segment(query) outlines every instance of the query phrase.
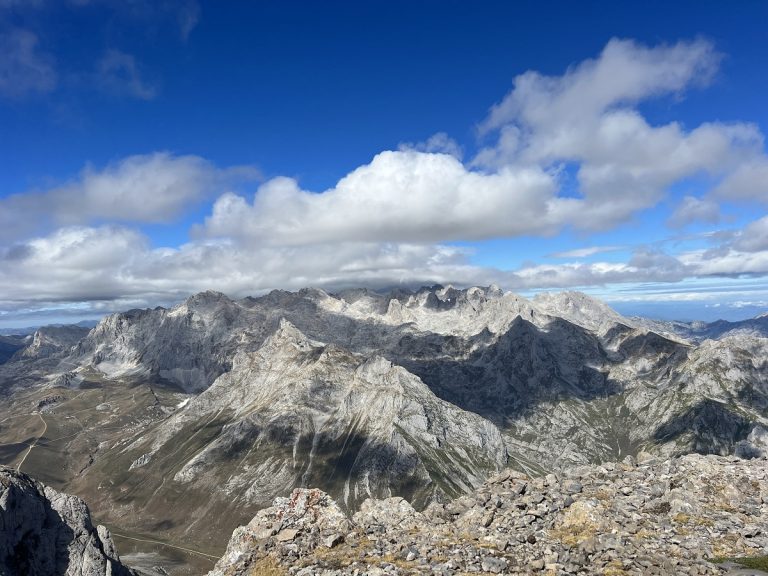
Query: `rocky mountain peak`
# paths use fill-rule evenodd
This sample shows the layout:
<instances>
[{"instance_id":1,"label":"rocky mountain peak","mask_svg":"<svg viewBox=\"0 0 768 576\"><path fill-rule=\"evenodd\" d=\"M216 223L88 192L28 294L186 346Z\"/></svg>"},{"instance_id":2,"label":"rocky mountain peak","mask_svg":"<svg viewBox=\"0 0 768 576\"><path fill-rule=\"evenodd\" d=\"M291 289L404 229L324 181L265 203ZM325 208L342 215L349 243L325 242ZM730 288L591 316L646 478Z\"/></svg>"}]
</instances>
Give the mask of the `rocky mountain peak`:
<instances>
[{"instance_id":1,"label":"rocky mountain peak","mask_svg":"<svg viewBox=\"0 0 768 576\"><path fill-rule=\"evenodd\" d=\"M263 347L271 347L280 346L284 344L289 343L299 348L304 349L314 346L322 346L322 344L311 340L300 330L292 323L284 317L281 317L277 327L273 333L265 340Z\"/></svg>"},{"instance_id":2,"label":"rocky mountain peak","mask_svg":"<svg viewBox=\"0 0 768 576\"><path fill-rule=\"evenodd\" d=\"M220 292L212 290L207 290L192 295L185 300L184 304L190 308L214 306L223 303L231 303L232 301L228 296Z\"/></svg>"},{"instance_id":3,"label":"rocky mountain peak","mask_svg":"<svg viewBox=\"0 0 768 576\"><path fill-rule=\"evenodd\" d=\"M534 305L547 314L562 318L591 330L596 331L603 331L618 323L633 326L632 322L619 314L602 301L577 291L565 291L561 292L546 292L538 293L533 299Z\"/></svg>"},{"instance_id":4,"label":"rocky mountain peak","mask_svg":"<svg viewBox=\"0 0 768 576\"><path fill-rule=\"evenodd\" d=\"M90 513L84 502L77 497L62 493L38 483L26 475L5 467L0 467L0 573L7 576L132 576L133 572L121 564L108 530L102 526L94 527L91 520Z\"/></svg>"},{"instance_id":5,"label":"rocky mountain peak","mask_svg":"<svg viewBox=\"0 0 768 576\"><path fill-rule=\"evenodd\" d=\"M34 332L31 342L22 350L19 353L22 358L45 358L67 352L89 333L89 329L83 327L72 325L64 326L48 326L42 327Z\"/></svg>"},{"instance_id":6,"label":"rocky mountain peak","mask_svg":"<svg viewBox=\"0 0 768 576\"><path fill-rule=\"evenodd\" d=\"M332 297L324 290L317 288L313 288L309 287L307 288L303 288L297 292L299 297L315 300L324 300Z\"/></svg>"}]
</instances>

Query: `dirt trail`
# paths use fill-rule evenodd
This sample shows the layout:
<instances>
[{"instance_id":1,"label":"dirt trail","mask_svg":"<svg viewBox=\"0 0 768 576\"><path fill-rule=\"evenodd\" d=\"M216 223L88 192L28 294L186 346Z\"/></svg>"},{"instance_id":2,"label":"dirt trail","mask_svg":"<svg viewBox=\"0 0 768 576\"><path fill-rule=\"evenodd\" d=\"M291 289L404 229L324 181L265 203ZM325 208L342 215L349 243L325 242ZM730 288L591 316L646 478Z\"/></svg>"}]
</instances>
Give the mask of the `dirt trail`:
<instances>
[{"instance_id":1,"label":"dirt trail","mask_svg":"<svg viewBox=\"0 0 768 576\"><path fill-rule=\"evenodd\" d=\"M159 541L134 537L113 532L111 532L112 535L117 537L139 542L154 544L167 547L198 555L213 560L213 562L218 561L220 557L208 554L195 550L174 545Z\"/></svg>"},{"instance_id":2,"label":"dirt trail","mask_svg":"<svg viewBox=\"0 0 768 576\"><path fill-rule=\"evenodd\" d=\"M42 415L43 414L37 413L38 417L39 417L43 424L43 430L33 442L29 446L21 461L18 464L16 468L17 471L21 471L21 466L22 466L34 447L36 446L38 442L45 434L47 430L47 424Z\"/></svg>"}]
</instances>

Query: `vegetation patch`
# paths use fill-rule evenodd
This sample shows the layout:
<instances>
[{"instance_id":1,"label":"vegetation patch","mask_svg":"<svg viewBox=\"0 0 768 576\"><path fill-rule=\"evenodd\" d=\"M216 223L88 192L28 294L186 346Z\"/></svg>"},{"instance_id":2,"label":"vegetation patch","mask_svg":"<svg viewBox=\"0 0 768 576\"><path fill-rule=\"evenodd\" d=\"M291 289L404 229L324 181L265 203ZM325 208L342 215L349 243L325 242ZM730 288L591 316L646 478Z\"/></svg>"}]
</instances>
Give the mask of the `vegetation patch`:
<instances>
[{"instance_id":1,"label":"vegetation patch","mask_svg":"<svg viewBox=\"0 0 768 576\"><path fill-rule=\"evenodd\" d=\"M260 559L253 564L248 572L248 576L286 576L288 573L285 568L280 565L274 557L267 556L267 557Z\"/></svg>"},{"instance_id":2,"label":"vegetation patch","mask_svg":"<svg viewBox=\"0 0 768 576\"><path fill-rule=\"evenodd\" d=\"M768 556L761 556L757 557L738 557L734 558L724 557L718 557L713 560L714 563L721 564L727 562L732 562L745 568L761 570L768 572Z\"/></svg>"}]
</instances>

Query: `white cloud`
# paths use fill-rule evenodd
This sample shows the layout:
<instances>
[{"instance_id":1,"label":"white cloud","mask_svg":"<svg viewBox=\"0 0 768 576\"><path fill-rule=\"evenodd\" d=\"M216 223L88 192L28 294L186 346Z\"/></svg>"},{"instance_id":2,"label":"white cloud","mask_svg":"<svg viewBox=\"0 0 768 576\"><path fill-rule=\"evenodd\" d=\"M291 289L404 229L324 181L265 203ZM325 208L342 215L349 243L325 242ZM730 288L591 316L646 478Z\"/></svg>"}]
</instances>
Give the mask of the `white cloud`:
<instances>
[{"instance_id":1,"label":"white cloud","mask_svg":"<svg viewBox=\"0 0 768 576\"><path fill-rule=\"evenodd\" d=\"M530 265L511 272L507 279L508 285L517 289L564 288L635 282L660 281L675 282L696 274L693 270L672 256L663 253L643 250L637 250L627 262L606 262L551 264Z\"/></svg>"},{"instance_id":2,"label":"white cloud","mask_svg":"<svg viewBox=\"0 0 768 576\"><path fill-rule=\"evenodd\" d=\"M148 245L146 239L135 231L110 226L99 228L63 228L48 236L34 239L24 244L22 257L0 258L0 290L9 301L19 298L26 300L99 300L126 293L126 278L121 271L129 268L135 264L135 259L146 253Z\"/></svg>"},{"instance_id":3,"label":"white cloud","mask_svg":"<svg viewBox=\"0 0 768 576\"><path fill-rule=\"evenodd\" d=\"M733 244L735 249L747 252L751 252L768 251L768 215L762 218L749 224L741 231Z\"/></svg>"},{"instance_id":4,"label":"white cloud","mask_svg":"<svg viewBox=\"0 0 768 576\"><path fill-rule=\"evenodd\" d=\"M530 71L515 78L515 89L496 105L481 126L482 131L498 129L509 123L521 120L527 125L554 125L588 120L617 105L634 103L647 98L673 92L681 92L691 84L706 84L716 71L721 57L707 41L680 42L671 46L663 45L650 48L629 40L611 39L598 59L585 61L571 68L562 77L549 77Z\"/></svg>"},{"instance_id":5,"label":"white cloud","mask_svg":"<svg viewBox=\"0 0 768 576\"><path fill-rule=\"evenodd\" d=\"M701 199L691 196L685 196L668 221L668 225L675 228L681 228L695 222L703 222L713 224L720 221L721 217L719 204L712 200L708 199Z\"/></svg>"},{"instance_id":6,"label":"white cloud","mask_svg":"<svg viewBox=\"0 0 768 576\"><path fill-rule=\"evenodd\" d=\"M31 94L49 92L55 88L57 81L57 75L53 65L51 57L39 49L37 35L27 30L15 28L7 31L0 31L0 96L11 98L20 98Z\"/></svg>"},{"instance_id":7,"label":"white cloud","mask_svg":"<svg viewBox=\"0 0 768 576\"><path fill-rule=\"evenodd\" d=\"M443 246L352 242L298 247L246 248L231 242L196 242L176 248L152 249L144 235L123 227L105 226L101 227L69 227L0 252L0 308L11 309L26 307L32 302L126 301L131 299L151 303L170 300L206 289L217 289L236 296L244 296L275 288L297 289L310 285L329 287L356 285L385 286L400 282L425 282L479 274L477 270L466 265L464 252L458 248Z\"/></svg>"},{"instance_id":8,"label":"white cloud","mask_svg":"<svg viewBox=\"0 0 768 576\"><path fill-rule=\"evenodd\" d=\"M220 169L198 156L175 156L165 151L155 154L131 156L108 165L101 170L88 165L75 181L63 186L46 191L21 194L0 199L0 239L19 240L31 233L39 233L54 226L84 224L95 221L160 223L170 222L201 201L226 190L228 185L240 179L253 179L258 175L253 168L243 167Z\"/></svg>"},{"instance_id":9,"label":"white cloud","mask_svg":"<svg viewBox=\"0 0 768 576\"><path fill-rule=\"evenodd\" d=\"M539 168L502 169L491 175L467 170L458 159L446 154L434 154L403 150L382 152L369 164L358 168L340 180L335 187L320 194L302 190L294 179L276 178L261 185L251 205L242 197L231 194L223 196L215 203L212 214L198 233L208 237L238 237L256 245L296 245L333 242L433 242L531 234L543 235L555 232L559 223L555 218L557 209L556 188L553 178Z\"/></svg>"},{"instance_id":10,"label":"white cloud","mask_svg":"<svg viewBox=\"0 0 768 576\"><path fill-rule=\"evenodd\" d=\"M631 41L613 39L597 59L585 61L558 77L547 77L535 72L526 72L515 79L513 90L492 109L480 128L481 134L497 134L496 142L480 151L472 164L489 169L513 165L555 166L565 161L578 166L577 179L583 200L562 204L561 219L585 230L602 230L623 222L639 211L655 205L664 195L670 185L685 178L705 174L713 180L737 173L745 161L764 161L761 133L754 125L706 123L687 131L679 123L651 126L633 106L645 100L666 94L680 95L688 88L710 82L721 57L707 41L682 42L669 46L646 47Z\"/></svg>"},{"instance_id":11,"label":"white cloud","mask_svg":"<svg viewBox=\"0 0 768 576\"><path fill-rule=\"evenodd\" d=\"M757 156L741 164L721 182L713 192L716 197L731 200L755 200L768 204L768 159L764 156Z\"/></svg>"},{"instance_id":12,"label":"white cloud","mask_svg":"<svg viewBox=\"0 0 768 576\"><path fill-rule=\"evenodd\" d=\"M613 228L660 201L673 183L704 174L713 182L737 174L744 162L762 162L762 133L751 124L705 123L689 131L676 123L652 127L632 105L663 94L680 94L690 87L708 83L716 71L720 56L709 43L702 40L649 48L630 41L611 40L597 59L586 61L558 77L546 77L531 71L516 77L514 88L490 113L480 129L498 134L495 144L482 150L468 166L461 163L456 144L442 133L418 145L404 144L398 152L383 152L339 181L335 187L319 194L301 190L296 182L282 177L263 185L252 203L232 195L220 198L200 234L211 237L233 235L256 242L294 244L348 240L430 242L530 235L549 236L568 226L588 232ZM695 216L712 221L719 210L713 200L688 200L671 222L680 225ZM576 164L580 196L560 195L563 163Z\"/></svg>"},{"instance_id":13,"label":"white cloud","mask_svg":"<svg viewBox=\"0 0 768 576\"><path fill-rule=\"evenodd\" d=\"M709 253L705 251L683 254L677 257L692 268L698 276L714 276L761 275L768 274L768 250L756 252L744 252L732 249L721 252Z\"/></svg>"}]
</instances>

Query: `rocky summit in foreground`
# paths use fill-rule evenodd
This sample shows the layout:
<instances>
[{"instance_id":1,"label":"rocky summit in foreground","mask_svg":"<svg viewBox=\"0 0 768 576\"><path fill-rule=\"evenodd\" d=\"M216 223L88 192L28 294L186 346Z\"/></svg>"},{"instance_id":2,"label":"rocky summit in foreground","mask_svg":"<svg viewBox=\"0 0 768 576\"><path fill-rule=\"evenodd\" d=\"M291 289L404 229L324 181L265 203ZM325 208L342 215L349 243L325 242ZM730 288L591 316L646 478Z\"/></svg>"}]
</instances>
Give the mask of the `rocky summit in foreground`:
<instances>
[{"instance_id":1,"label":"rocky summit in foreground","mask_svg":"<svg viewBox=\"0 0 768 576\"><path fill-rule=\"evenodd\" d=\"M135 573L121 564L108 529L102 526L94 527L88 509L82 500L74 496L58 492L33 480L28 476L6 467L0 467L0 574L4 576L131 576Z\"/></svg>"},{"instance_id":2,"label":"rocky summit in foreground","mask_svg":"<svg viewBox=\"0 0 768 576\"><path fill-rule=\"evenodd\" d=\"M324 491L298 488L289 498L277 498L271 508L261 510L247 526L236 529L225 554L208 576L243 576L253 574L330 575L441 574L488 573L511 574L571 574L636 575L721 574L727 569L715 559L768 555L768 463L765 458L749 460L715 456L690 455L662 461L641 453L638 464L631 456L622 462L579 467L533 479L507 469L470 494L445 504L433 503L421 514L402 499L367 500L350 519Z\"/></svg>"}]
</instances>

